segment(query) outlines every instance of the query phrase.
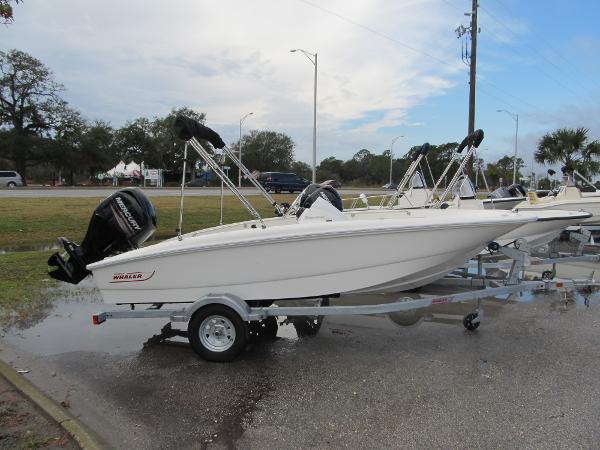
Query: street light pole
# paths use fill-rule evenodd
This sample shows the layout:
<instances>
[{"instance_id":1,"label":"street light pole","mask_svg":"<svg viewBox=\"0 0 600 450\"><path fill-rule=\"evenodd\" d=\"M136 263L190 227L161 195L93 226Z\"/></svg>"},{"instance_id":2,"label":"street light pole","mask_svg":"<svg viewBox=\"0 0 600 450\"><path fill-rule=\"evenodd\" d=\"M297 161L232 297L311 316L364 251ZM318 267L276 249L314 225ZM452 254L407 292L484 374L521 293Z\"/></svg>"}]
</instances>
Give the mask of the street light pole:
<instances>
[{"instance_id":1,"label":"street light pole","mask_svg":"<svg viewBox=\"0 0 600 450\"><path fill-rule=\"evenodd\" d=\"M497 110L497 112L504 112L508 114L516 123L515 135L514 148L513 173L513 184L517 183L516 182L517 162L518 140L519 117L519 115L506 110Z\"/></svg>"},{"instance_id":2,"label":"street light pole","mask_svg":"<svg viewBox=\"0 0 600 450\"><path fill-rule=\"evenodd\" d=\"M317 60L317 53L315 52L314 54L306 51L302 49L293 49L289 51L292 52L301 51L309 60L314 66L314 79L313 118L313 140L312 175L312 183L316 183L316 128L317 106L317 71L318 67Z\"/></svg>"},{"instance_id":3,"label":"street light pole","mask_svg":"<svg viewBox=\"0 0 600 450\"><path fill-rule=\"evenodd\" d=\"M253 115L252 111L241 118L239 122L239 146L238 157L241 162L242 160L242 125L245 120L251 115ZM242 173L241 168L238 168L238 187L241 187L242 175Z\"/></svg>"},{"instance_id":4,"label":"street light pole","mask_svg":"<svg viewBox=\"0 0 600 450\"><path fill-rule=\"evenodd\" d=\"M404 137L403 135L399 136L398 136L392 139L390 149L390 168L389 183L391 186L392 182L392 178L393 160L393 146L397 139L401 138L405 138Z\"/></svg>"}]
</instances>

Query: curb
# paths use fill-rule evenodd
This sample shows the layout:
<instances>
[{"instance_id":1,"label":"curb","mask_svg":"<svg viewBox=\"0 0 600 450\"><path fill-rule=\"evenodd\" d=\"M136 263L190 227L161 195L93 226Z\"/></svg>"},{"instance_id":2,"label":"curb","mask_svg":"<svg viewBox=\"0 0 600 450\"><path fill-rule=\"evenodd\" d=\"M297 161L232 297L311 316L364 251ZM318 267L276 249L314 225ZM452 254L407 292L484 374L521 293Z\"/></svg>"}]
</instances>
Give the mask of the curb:
<instances>
[{"instance_id":1,"label":"curb","mask_svg":"<svg viewBox=\"0 0 600 450\"><path fill-rule=\"evenodd\" d=\"M52 419L58 423L77 443L82 449L89 450L99 450L107 447L100 444L97 438L78 420L72 416L63 408L43 393L25 378L20 375L8 364L0 359L0 375L4 378Z\"/></svg>"}]
</instances>

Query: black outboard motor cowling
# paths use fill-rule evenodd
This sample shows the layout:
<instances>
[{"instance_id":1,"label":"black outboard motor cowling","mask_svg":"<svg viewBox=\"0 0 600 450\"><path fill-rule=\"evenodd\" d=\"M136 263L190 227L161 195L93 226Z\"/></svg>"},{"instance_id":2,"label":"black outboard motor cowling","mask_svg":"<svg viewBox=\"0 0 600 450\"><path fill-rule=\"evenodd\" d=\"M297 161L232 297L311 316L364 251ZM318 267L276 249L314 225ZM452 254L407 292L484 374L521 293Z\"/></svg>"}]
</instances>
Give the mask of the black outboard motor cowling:
<instances>
[{"instance_id":1,"label":"black outboard motor cowling","mask_svg":"<svg viewBox=\"0 0 600 450\"><path fill-rule=\"evenodd\" d=\"M300 195L299 208L296 215L299 216L306 209L310 208L315 201L320 197L329 202L341 212L343 208L342 200L338 192L330 185L314 184L309 184Z\"/></svg>"},{"instance_id":2,"label":"black outboard motor cowling","mask_svg":"<svg viewBox=\"0 0 600 450\"><path fill-rule=\"evenodd\" d=\"M154 207L146 195L139 188L125 188L111 195L101 202L94 212L89 224L87 232L80 246L73 243L64 238L58 238L70 258L66 262L58 252L52 255L47 262L49 266L58 267L49 273L50 277L74 284L78 283L90 273L85 266L115 254L128 251L137 248L152 235L156 228L156 216Z\"/></svg>"}]
</instances>

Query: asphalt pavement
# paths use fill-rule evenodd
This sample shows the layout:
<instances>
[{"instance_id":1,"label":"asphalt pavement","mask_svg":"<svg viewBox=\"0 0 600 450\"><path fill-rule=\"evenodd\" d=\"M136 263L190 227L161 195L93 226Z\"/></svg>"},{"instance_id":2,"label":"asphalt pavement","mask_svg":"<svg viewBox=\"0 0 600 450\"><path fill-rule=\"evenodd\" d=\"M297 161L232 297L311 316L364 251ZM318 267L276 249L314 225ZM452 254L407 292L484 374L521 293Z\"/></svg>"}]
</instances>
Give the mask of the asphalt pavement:
<instances>
[{"instance_id":1,"label":"asphalt pavement","mask_svg":"<svg viewBox=\"0 0 600 450\"><path fill-rule=\"evenodd\" d=\"M565 298L561 293L517 297L507 305L485 302L485 320L476 332L465 331L459 319L474 307L466 303L426 310L420 322L408 327L397 323L410 323L414 317L383 316L327 317L318 336L299 339L291 325L281 325L277 340L255 342L235 362L222 364L201 361L184 340L153 344L152 339L164 323L158 319L113 320L94 328L89 316L106 308L88 283L80 288L71 288L57 294L60 300L5 327L0 347L0 357L17 368L30 370L25 376L59 402L69 399L70 411L116 448L143 449L194 448L487 448L597 448L600 441L600 304L593 298L590 308L583 305L581 296ZM343 298L337 301L360 303L380 302L390 298L379 296Z\"/></svg>"},{"instance_id":2,"label":"asphalt pavement","mask_svg":"<svg viewBox=\"0 0 600 450\"><path fill-rule=\"evenodd\" d=\"M12 189L4 188L0 189L0 198L43 198L66 197L99 197L104 198L114 193L117 188L109 187L103 188L65 187L57 188L35 187L13 188ZM143 188L144 192L150 197L165 197L180 196L180 188ZM185 188L185 196L220 196L221 192L220 188ZM358 188L354 189L343 189L339 190L341 195L356 195L363 193L370 195L375 195L387 192L380 189L367 188L363 189ZM259 195L259 190L252 188L242 188L244 195ZM233 195L228 189L224 189L224 195Z\"/></svg>"}]
</instances>

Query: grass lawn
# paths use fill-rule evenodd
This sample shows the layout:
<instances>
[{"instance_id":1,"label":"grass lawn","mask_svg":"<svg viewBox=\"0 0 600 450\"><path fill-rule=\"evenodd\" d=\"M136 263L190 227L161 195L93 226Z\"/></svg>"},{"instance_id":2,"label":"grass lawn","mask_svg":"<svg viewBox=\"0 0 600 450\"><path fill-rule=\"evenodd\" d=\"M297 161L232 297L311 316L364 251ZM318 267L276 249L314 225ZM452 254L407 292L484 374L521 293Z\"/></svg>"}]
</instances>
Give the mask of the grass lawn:
<instances>
[{"instance_id":1,"label":"grass lawn","mask_svg":"<svg viewBox=\"0 0 600 450\"><path fill-rule=\"evenodd\" d=\"M79 243L84 236L90 219L101 198L0 198L0 249L7 248L25 249L54 243L60 235ZM27 309L39 302L47 302L47 296L42 294L43 288L54 285L54 281L49 281L47 261L52 251L19 251L0 255L0 308L7 312ZM219 225L220 200L219 196L211 197L185 197L183 232ZM161 240L175 236L179 214L179 197L158 197L151 199L157 211L157 229L153 239ZM224 222L228 223L251 219L252 217L235 197L226 196L224 200ZM261 197L249 197L251 201L264 217L274 217L273 208ZM291 202L295 196L291 195L277 195L275 200Z\"/></svg>"},{"instance_id":2,"label":"grass lawn","mask_svg":"<svg viewBox=\"0 0 600 450\"><path fill-rule=\"evenodd\" d=\"M60 235L78 243L84 236L90 219L101 198L0 198L0 248L39 245L54 243ZM218 225L220 197L216 196L191 196L184 199L184 232ZM157 229L153 238L160 240L175 236L179 214L179 197L156 197L151 199L157 211ZM236 198L227 195L224 199L224 222L228 223L251 219L252 217ZM248 197L264 217L274 217L273 208L261 197ZM275 200L291 202L295 196L291 195L277 195Z\"/></svg>"}]
</instances>

